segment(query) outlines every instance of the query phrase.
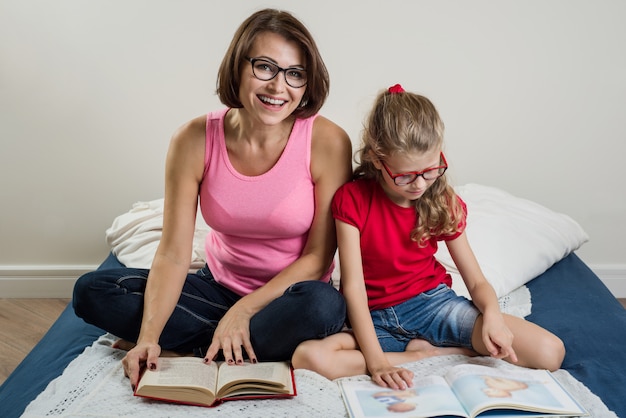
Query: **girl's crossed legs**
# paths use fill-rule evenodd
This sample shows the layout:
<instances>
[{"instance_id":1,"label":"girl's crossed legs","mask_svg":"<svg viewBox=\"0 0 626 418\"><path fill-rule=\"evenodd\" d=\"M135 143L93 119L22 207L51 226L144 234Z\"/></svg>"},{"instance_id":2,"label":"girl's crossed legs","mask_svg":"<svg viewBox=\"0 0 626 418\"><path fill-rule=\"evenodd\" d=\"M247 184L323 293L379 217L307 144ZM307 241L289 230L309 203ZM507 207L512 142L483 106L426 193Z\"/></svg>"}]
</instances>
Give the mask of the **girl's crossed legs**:
<instances>
[{"instance_id":1,"label":"girl's crossed legs","mask_svg":"<svg viewBox=\"0 0 626 418\"><path fill-rule=\"evenodd\" d=\"M408 301L396 306L371 312L372 317L379 341L391 365L397 365L435 356L457 354L473 356L478 355L489 355L482 338L482 316L470 301L457 295L445 285L423 293ZM307 341L299 345L292 359L294 367L313 370L331 379L368 373L367 366L354 335L348 330L321 340ZM518 357L517 366L555 370L559 368L564 357L565 351L562 341L550 332L532 323L520 318L504 314L506 324L514 335L513 347Z\"/></svg>"}]
</instances>

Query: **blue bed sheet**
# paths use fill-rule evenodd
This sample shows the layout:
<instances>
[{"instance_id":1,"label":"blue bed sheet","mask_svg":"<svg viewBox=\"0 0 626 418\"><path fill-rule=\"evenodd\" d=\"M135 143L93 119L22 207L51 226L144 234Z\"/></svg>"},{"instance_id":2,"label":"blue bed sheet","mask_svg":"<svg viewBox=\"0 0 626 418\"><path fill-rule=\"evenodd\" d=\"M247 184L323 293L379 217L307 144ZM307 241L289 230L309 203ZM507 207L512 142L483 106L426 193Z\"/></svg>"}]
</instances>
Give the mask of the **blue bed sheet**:
<instances>
[{"instance_id":1,"label":"blue bed sheet","mask_svg":"<svg viewBox=\"0 0 626 418\"><path fill-rule=\"evenodd\" d=\"M573 253L556 264L547 271L527 284L531 292L532 302L532 312L526 319L540 325L556 334L564 341L567 351L562 367L602 399L606 406L620 417L626 417L626 310L582 260Z\"/></svg>"},{"instance_id":2,"label":"blue bed sheet","mask_svg":"<svg viewBox=\"0 0 626 418\"><path fill-rule=\"evenodd\" d=\"M570 254L547 271L528 283L532 298L533 310L527 319L549 329L564 340L567 352L562 368L567 370L603 400L606 405L620 417L626 417L626 399L623 395L626 387L626 311L599 279L575 254ZM7 418L19 417L27 406L46 387L49 382L60 375L68 364L105 332L86 323L74 315L73 309L69 305L41 341L35 347L0 388L0 417ZM106 268L122 266L111 254L99 268Z\"/></svg>"}]
</instances>

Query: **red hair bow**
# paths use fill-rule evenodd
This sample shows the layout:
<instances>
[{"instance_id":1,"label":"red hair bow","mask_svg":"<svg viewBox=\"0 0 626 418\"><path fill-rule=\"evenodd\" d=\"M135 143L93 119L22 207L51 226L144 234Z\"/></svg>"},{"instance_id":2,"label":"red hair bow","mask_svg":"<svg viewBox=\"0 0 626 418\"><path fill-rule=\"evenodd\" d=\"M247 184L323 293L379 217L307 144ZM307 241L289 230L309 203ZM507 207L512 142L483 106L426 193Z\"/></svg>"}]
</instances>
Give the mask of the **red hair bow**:
<instances>
[{"instance_id":1,"label":"red hair bow","mask_svg":"<svg viewBox=\"0 0 626 418\"><path fill-rule=\"evenodd\" d=\"M400 84L396 84L393 86L389 87L388 91L392 94L401 93L406 92Z\"/></svg>"}]
</instances>

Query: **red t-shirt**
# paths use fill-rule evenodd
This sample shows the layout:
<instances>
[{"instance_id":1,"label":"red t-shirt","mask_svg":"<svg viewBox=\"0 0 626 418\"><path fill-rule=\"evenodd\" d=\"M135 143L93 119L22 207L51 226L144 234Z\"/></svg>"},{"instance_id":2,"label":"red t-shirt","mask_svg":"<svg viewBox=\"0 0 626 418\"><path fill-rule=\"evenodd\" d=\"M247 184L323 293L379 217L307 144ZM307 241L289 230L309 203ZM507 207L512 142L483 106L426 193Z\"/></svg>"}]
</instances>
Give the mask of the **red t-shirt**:
<instances>
[{"instance_id":1,"label":"red t-shirt","mask_svg":"<svg viewBox=\"0 0 626 418\"><path fill-rule=\"evenodd\" d=\"M364 276L370 310L381 309L399 304L423 292L434 288L443 283L451 286L451 277L434 256L437 250L437 241L456 239L466 227L466 207L464 202L460 199L465 214L456 235L433 237L425 247L419 247L417 242L411 240L410 234L416 224L417 214L414 208L400 207L391 201L377 181L360 179L346 184L339 189L333 198L332 209L333 217L359 229L362 260Z\"/></svg>"}]
</instances>

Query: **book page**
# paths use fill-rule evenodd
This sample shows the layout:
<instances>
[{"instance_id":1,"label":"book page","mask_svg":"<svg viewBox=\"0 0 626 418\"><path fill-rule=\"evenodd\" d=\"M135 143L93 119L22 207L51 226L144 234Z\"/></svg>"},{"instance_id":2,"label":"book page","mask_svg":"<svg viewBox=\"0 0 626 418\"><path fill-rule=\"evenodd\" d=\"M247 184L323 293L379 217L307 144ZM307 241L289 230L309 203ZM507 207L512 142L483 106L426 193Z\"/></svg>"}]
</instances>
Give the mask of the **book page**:
<instances>
[{"instance_id":1,"label":"book page","mask_svg":"<svg viewBox=\"0 0 626 418\"><path fill-rule=\"evenodd\" d=\"M238 395L249 393L250 394L269 394L274 393L279 394L292 392L292 376L290 367L287 362L262 362L253 364L246 362L242 365L229 365L223 362L219 368L217 385L219 398L225 396L236 390Z\"/></svg>"},{"instance_id":2,"label":"book page","mask_svg":"<svg viewBox=\"0 0 626 418\"><path fill-rule=\"evenodd\" d=\"M208 389L213 393L215 392L216 384L217 365L213 362L207 365L203 363L203 359L194 357L164 357L159 359L159 367L157 371L146 370L139 383L138 390L143 386L147 385L156 386L179 386L183 387L192 386L200 386Z\"/></svg>"},{"instance_id":3,"label":"book page","mask_svg":"<svg viewBox=\"0 0 626 418\"><path fill-rule=\"evenodd\" d=\"M466 409L474 415L494 407L499 409L508 408L529 411L570 414L585 414L585 412L558 383L548 371L521 368L511 369L500 369L478 365L460 365L452 368L446 376L454 392Z\"/></svg>"},{"instance_id":4,"label":"book page","mask_svg":"<svg viewBox=\"0 0 626 418\"><path fill-rule=\"evenodd\" d=\"M403 390L393 390L379 386L371 381L339 381L345 403L351 418L367 417L371 418L397 416L402 416L406 413L415 418L446 415L451 416L468 417L463 407L458 401L446 382L441 376L432 376L416 379L413 387Z\"/></svg>"}]
</instances>

